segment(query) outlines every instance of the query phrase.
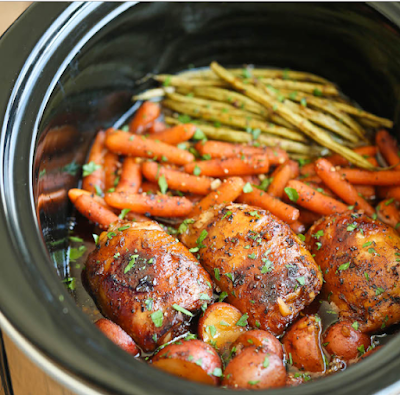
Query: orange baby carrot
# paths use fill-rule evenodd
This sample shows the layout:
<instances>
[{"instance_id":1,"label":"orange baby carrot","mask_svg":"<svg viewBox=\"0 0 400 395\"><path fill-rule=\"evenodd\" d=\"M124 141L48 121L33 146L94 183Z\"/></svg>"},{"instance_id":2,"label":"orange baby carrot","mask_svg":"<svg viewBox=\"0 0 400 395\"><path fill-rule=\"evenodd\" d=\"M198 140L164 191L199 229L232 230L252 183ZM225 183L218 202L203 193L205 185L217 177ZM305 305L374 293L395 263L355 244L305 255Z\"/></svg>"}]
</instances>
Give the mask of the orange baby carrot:
<instances>
[{"instance_id":1,"label":"orange baby carrot","mask_svg":"<svg viewBox=\"0 0 400 395\"><path fill-rule=\"evenodd\" d=\"M290 166L291 170L291 178L297 178L300 174L299 165L297 161L291 160L289 160L284 163L286 163Z\"/></svg>"},{"instance_id":2,"label":"orange baby carrot","mask_svg":"<svg viewBox=\"0 0 400 395\"><path fill-rule=\"evenodd\" d=\"M238 156L239 155L259 155L266 154L269 160L271 165L283 163L288 159L288 154L283 150L277 147L273 148L269 147L256 147L247 145L230 143L217 141L208 141L204 142L202 141L197 143L195 147L198 152L202 155L210 155L211 158L218 159Z\"/></svg>"},{"instance_id":3,"label":"orange baby carrot","mask_svg":"<svg viewBox=\"0 0 400 395\"><path fill-rule=\"evenodd\" d=\"M400 233L400 217L399 204L394 198L390 198L383 201L378 204L376 208L377 215L379 220L394 228Z\"/></svg>"},{"instance_id":4,"label":"orange baby carrot","mask_svg":"<svg viewBox=\"0 0 400 395\"><path fill-rule=\"evenodd\" d=\"M223 181L221 185L214 191L210 193L201 200L193 209L189 215L189 217L193 217L200 214L209 208L218 204L233 202L242 192L243 187L245 183L240 177L232 177Z\"/></svg>"},{"instance_id":5,"label":"orange baby carrot","mask_svg":"<svg viewBox=\"0 0 400 395\"><path fill-rule=\"evenodd\" d=\"M115 187L115 185L117 178L117 171L119 167L119 159L118 155L109 151L105 154L104 161L105 183L105 190L107 191L110 189Z\"/></svg>"},{"instance_id":6,"label":"orange baby carrot","mask_svg":"<svg viewBox=\"0 0 400 395\"><path fill-rule=\"evenodd\" d=\"M302 223L300 221L296 221L292 223L291 222L290 226L293 231L297 234L305 232L306 228L306 226Z\"/></svg>"},{"instance_id":7,"label":"orange baby carrot","mask_svg":"<svg viewBox=\"0 0 400 395\"><path fill-rule=\"evenodd\" d=\"M133 211L129 211L125 216L124 218L129 221L138 222L147 222L152 221L151 219L144 215L132 212Z\"/></svg>"},{"instance_id":8,"label":"orange baby carrot","mask_svg":"<svg viewBox=\"0 0 400 395\"><path fill-rule=\"evenodd\" d=\"M376 139L376 143L378 147L381 154L382 154L389 166L398 165L393 169L400 170L400 163L399 148L396 141L386 130L383 129L378 131L375 137Z\"/></svg>"},{"instance_id":9,"label":"orange baby carrot","mask_svg":"<svg viewBox=\"0 0 400 395\"><path fill-rule=\"evenodd\" d=\"M268 188L267 191L270 195L279 198L281 198L284 192L284 187L285 189L287 182L292 178L292 169L288 163L284 163L277 168L272 174L273 179Z\"/></svg>"},{"instance_id":10,"label":"orange baby carrot","mask_svg":"<svg viewBox=\"0 0 400 395\"><path fill-rule=\"evenodd\" d=\"M150 134L156 134L163 131L167 129L167 127L163 122L159 121L154 121L152 125L147 129L147 132Z\"/></svg>"},{"instance_id":11,"label":"orange baby carrot","mask_svg":"<svg viewBox=\"0 0 400 395\"><path fill-rule=\"evenodd\" d=\"M375 187L367 185L354 185L355 188L358 194L368 201L373 200L375 200L376 196L376 192Z\"/></svg>"},{"instance_id":12,"label":"orange baby carrot","mask_svg":"<svg viewBox=\"0 0 400 395\"><path fill-rule=\"evenodd\" d=\"M301 181L305 183L309 182L312 183L321 184L322 182L321 178L317 175L314 172L314 175L312 175L305 177L301 178Z\"/></svg>"},{"instance_id":13,"label":"orange baby carrot","mask_svg":"<svg viewBox=\"0 0 400 395\"><path fill-rule=\"evenodd\" d=\"M267 173L269 168L269 162L266 155L260 155L244 156L237 157L231 157L224 159L215 159L190 163L185 166L185 171L191 174L199 175L203 175L215 177L226 176L235 176L259 174Z\"/></svg>"},{"instance_id":14,"label":"orange baby carrot","mask_svg":"<svg viewBox=\"0 0 400 395\"><path fill-rule=\"evenodd\" d=\"M158 140L171 145L176 145L180 143L191 139L195 133L196 129L196 126L192 124L181 124L157 133L156 134L152 134L147 138L154 140Z\"/></svg>"},{"instance_id":15,"label":"orange baby carrot","mask_svg":"<svg viewBox=\"0 0 400 395\"><path fill-rule=\"evenodd\" d=\"M165 167L153 162L143 162L142 167L143 175L150 181L155 183L159 182L159 177L164 176L168 187L170 189L186 192L191 192L196 194L205 195L211 192L211 185L214 179L207 177L202 177L190 175L181 171Z\"/></svg>"},{"instance_id":16,"label":"orange baby carrot","mask_svg":"<svg viewBox=\"0 0 400 395\"><path fill-rule=\"evenodd\" d=\"M169 162L176 164L181 165L194 161L194 156L190 153L173 146L161 142L148 139L143 136L138 136L113 129L107 130L106 145L108 149L115 153L124 155L148 158L155 158L156 160L160 160L164 159Z\"/></svg>"},{"instance_id":17,"label":"orange baby carrot","mask_svg":"<svg viewBox=\"0 0 400 395\"><path fill-rule=\"evenodd\" d=\"M308 163L304 165L300 168L300 174L305 177L307 177L315 175L314 162L310 163Z\"/></svg>"},{"instance_id":18,"label":"orange baby carrot","mask_svg":"<svg viewBox=\"0 0 400 395\"><path fill-rule=\"evenodd\" d=\"M378 148L375 146L366 146L362 147L359 147L352 150L360 155L368 156L369 158L367 159L374 158L378 152ZM326 157L333 165L338 166L349 166L350 164L345 158L338 154L336 154Z\"/></svg>"},{"instance_id":19,"label":"orange baby carrot","mask_svg":"<svg viewBox=\"0 0 400 395\"><path fill-rule=\"evenodd\" d=\"M301 206L307 209L322 215L328 215L333 214L337 212L343 212L348 210L348 207L344 204L330 197L324 195L316 191L302 182L297 180L289 180L287 189L286 187L284 192L289 193L294 192L291 190L295 190L297 194L292 193L292 201Z\"/></svg>"},{"instance_id":20,"label":"orange baby carrot","mask_svg":"<svg viewBox=\"0 0 400 395\"><path fill-rule=\"evenodd\" d=\"M127 194L123 192L113 192L115 193L110 193L105 196L106 203L113 207L120 209L128 208L137 213L163 217L178 217L187 216L193 208L193 204L187 199L183 197L172 197L165 195L130 194Z\"/></svg>"},{"instance_id":21,"label":"orange baby carrot","mask_svg":"<svg viewBox=\"0 0 400 395\"><path fill-rule=\"evenodd\" d=\"M400 186L400 171L391 170L385 171L372 171L357 169L342 168L338 170L338 173L342 175L352 184L372 185L389 186Z\"/></svg>"},{"instance_id":22,"label":"orange baby carrot","mask_svg":"<svg viewBox=\"0 0 400 395\"><path fill-rule=\"evenodd\" d=\"M399 202L400 202L400 187L395 187L388 189L387 194L387 195L389 198L393 198Z\"/></svg>"},{"instance_id":23,"label":"orange baby carrot","mask_svg":"<svg viewBox=\"0 0 400 395\"><path fill-rule=\"evenodd\" d=\"M84 195L90 196L93 199L98 203L108 209L112 210L106 203L104 199L101 197L91 192L81 189L73 188L68 191L68 197L74 205L79 196Z\"/></svg>"},{"instance_id":24,"label":"orange baby carrot","mask_svg":"<svg viewBox=\"0 0 400 395\"><path fill-rule=\"evenodd\" d=\"M133 133L139 134L143 134L160 115L160 106L156 103L148 101L143 103L134 116L129 125L129 131Z\"/></svg>"},{"instance_id":25,"label":"orange baby carrot","mask_svg":"<svg viewBox=\"0 0 400 395\"><path fill-rule=\"evenodd\" d=\"M159 192L159 188L157 184L144 181L143 183L142 181L141 187L139 192L144 192L150 194L157 194L155 193Z\"/></svg>"},{"instance_id":26,"label":"orange baby carrot","mask_svg":"<svg viewBox=\"0 0 400 395\"><path fill-rule=\"evenodd\" d=\"M96 193L97 190L104 191L105 185L105 174L103 166L104 164L104 157L106 152L104 144L106 137L106 133L103 131L99 131L96 136L89 154L88 161L86 165L84 165L83 170L84 171L83 176L82 188L90 192Z\"/></svg>"},{"instance_id":27,"label":"orange baby carrot","mask_svg":"<svg viewBox=\"0 0 400 395\"><path fill-rule=\"evenodd\" d=\"M345 202L351 205L355 205L355 208L363 210L367 215L371 216L375 211L371 205L363 198L360 196L354 186L342 178L341 176L334 166L326 159L318 159L315 163L315 170L317 174L328 187L338 196Z\"/></svg>"},{"instance_id":28,"label":"orange baby carrot","mask_svg":"<svg viewBox=\"0 0 400 395\"><path fill-rule=\"evenodd\" d=\"M123 162L121 174L120 179L117 186L115 190L117 192L124 192L134 194L138 193L142 181L141 168L140 164L136 162L135 158L126 157Z\"/></svg>"},{"instance_id":29,"label":"orange baby carrot","mask_svg":"<svg viewBox=\"0 0 400 395\"><path fill-rule=\"evenodd\" d=\"M246 193L242 193L237 200L239 202L260 207L269 211L277 217L286 222L290 224L296 221L299 217L299 210L291 206L284 203L278 199L271 196L267 193L258 189L253 188L252 192Z\"/></svg>"},{"instance_id":30,"label":"orange baby carrot","mask_svg":"<svg viewBox=\"0 0 400 395\"><path fill-rule=\"evenodd\" d=\"M103 229L107 229L109 226L111 224L119 219L117 215L100 204L94 199L86 194L82 194L75 200L74 204L77 209L80 213L91 221L95 223Z\"/></svg>"},{"instance_id":31,"label":"orange baby carrot","mask_svg":"<svg viewBox=\"0 0 400 395\"><path fill-rule=\"evenodd\" d=\"M301 208L299 209L300 213L299 221L305 225L307 227L308 227L314 224L314 222L315 222L321 218L321 215L314 212L306 209L305 208Z\"/></svg>"}]
</instances>

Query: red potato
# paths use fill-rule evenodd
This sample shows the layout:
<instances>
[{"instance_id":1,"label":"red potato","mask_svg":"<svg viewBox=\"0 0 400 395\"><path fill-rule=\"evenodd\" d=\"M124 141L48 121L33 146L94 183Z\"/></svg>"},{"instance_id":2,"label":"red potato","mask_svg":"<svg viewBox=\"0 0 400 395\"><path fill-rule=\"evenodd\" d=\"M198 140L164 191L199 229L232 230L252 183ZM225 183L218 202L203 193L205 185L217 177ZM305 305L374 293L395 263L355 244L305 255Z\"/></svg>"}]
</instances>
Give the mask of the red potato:
<instances>
[{"instance_id":1,"label":"red potato","mask_svg":"<svg viewBox=\"0 0 400 395\"><path fill-rule=\"evenodd\" d=\"M107 319L99 319L95 324L100 331L110 340L125 351L133 355L134 356L138 356L140 352L138 348L132 338L119 326L113 322Z\"/></svg>"},{"instance_id":2,"label":"red potato","mask_svg":"<svg viewBox=\"0 0 400 395\"><path fill-rule=\"evenodd\" d=\"M371 343L370 337L355 328L358 328L358 322L341 321L330 326L323 336L323 343L325 348L329 354L334 355L346 361L356 358L360 353L358 348L364 346L363 350L367 350Z\"/></svg>"},{"instance_id":3,"label":"red potato","mask_svg":"<svg viewBox=\"0 0 400 395\"><path fill-rule=\"evenodd\" d=\"M152 362L153 366L179 377L192 381L199 382L204 384L215 385L219 384L219 378L222 374L221 370L222 366L221 360L213 347L199 340L193 340L185 341L169 345L162 349L153 357Z\"/></svg>"},{"instance_id":4,"label":"red potato","mask_svg":"<svg viewBox=\"0 0 400 395\"><path fill-rule=\"evenodd\" d=\"M221 302L217 302L209 306L202 317L200 318L198 326L198 336L205 342L211 344L223 355L232 344L241 334L247 330L247 320L244 320L241 312L235 307L229 304Z\"/></svg>"},{"instance_id":5,"label":"red potato","mask_svg":"<svg viewBox=\"0 0 400 395\"><path fill-rule=\"evenodd\" d=\"M253 346L257 347L262 347L266 351L270 353L275 354L282 360L283 358L283 350L282 345L277 338L270 333L266 331L262 330L250 330L240 335L234 343L231 349L238 355L247 347Z\"/></svg>"},{"instance_id":6,"label":"red potato","mask_svg":"<svg viewBox=\"0 0 400 395\"><path fill-rule=\"evenodd\" d=\"M316 316L311 315L304 317L293 324L285 334L282 340L285 350L287 360L299 369L311 372L323 372L325 369L325 364L320 344L321 326L320 319Z\"/></svg>"},{"instance_id":7,"label":"red potato","mask_svg":"<svg viewBox=\"0 0 400 395\"><path fill-rule=\"evenodd\" d=\"M241 353L230 361L224 372L224 377L222 381L222 385L234 389L258 389L277 388L285 386L286 380L286 370L280 358L275 354L267 352L261 348L257 349L254 345L245 348Z\"/></svg>"},{"instance_id":8,"label":"red potato","mask_svg":"<svg viewBox=\"0 0 400 395\"><path fill-rule=\"evenodd\" d=\"M368 351L360 357L360 361L363 360L368 357L372 354L373 354L384 346L381 345L376 347L375 347L372 349Z\"/></svg>"}]
</instances>

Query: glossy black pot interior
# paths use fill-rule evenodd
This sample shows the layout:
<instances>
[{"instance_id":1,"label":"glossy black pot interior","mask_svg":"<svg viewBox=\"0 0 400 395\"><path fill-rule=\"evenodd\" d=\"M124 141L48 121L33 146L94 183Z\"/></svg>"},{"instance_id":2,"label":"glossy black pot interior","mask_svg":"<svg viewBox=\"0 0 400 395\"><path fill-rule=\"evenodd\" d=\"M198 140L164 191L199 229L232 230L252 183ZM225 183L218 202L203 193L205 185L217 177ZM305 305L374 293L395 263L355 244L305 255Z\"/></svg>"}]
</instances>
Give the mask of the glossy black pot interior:
<instances>
[{"instance_id":1,"label":"glossy black pot interior","mask_svg":"<svg viewBox=\"0 0 400 395\"><path fill-rule=\"evenodd\" d=\"M2 208L0 220L1 250L0 303L2 314L19 332L54 362L89 385L107 394L225 394L226 390L202 386L174 378L133 359L104 338L77 307L61 282L67 261L66 238L72 209L64 192L77 184L83 161L95 131L113 125L131 106L130 98L132 94L151 86L151 82L135 83L148 73L173 72L187 68L189 64L204 66L214 59L225 65L249 63L303 70L317 73L339 84L343 91L371 112L399 121L400 57L399 4L368 5L360 3L323 4L225 3L144 3L140 4L90 3L43 3L33 5L0 40L0 92L1 158L0 167ZM396 337L381 351L342 373L298 387L267 392L271 394L371 394L400 379L400 338ZM66 141L55 140L51 130L62 125L75 127ZM53 191L58 191L58 199L51 200Z\"/></svg>"}]
</instances>

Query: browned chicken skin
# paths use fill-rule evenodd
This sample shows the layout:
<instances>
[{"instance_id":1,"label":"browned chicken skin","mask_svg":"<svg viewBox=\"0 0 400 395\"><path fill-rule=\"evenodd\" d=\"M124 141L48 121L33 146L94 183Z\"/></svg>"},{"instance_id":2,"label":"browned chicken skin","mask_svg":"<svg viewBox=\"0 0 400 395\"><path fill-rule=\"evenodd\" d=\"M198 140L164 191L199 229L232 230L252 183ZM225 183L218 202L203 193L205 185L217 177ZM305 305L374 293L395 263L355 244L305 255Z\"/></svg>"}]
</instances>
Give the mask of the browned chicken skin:
<instances>
[{"instance_id":1,"label":"browned chicken skin","mask_svg":"<svg viewBox=\"0 0 400 395\"><path fill-rule=\"evenodd\" d=\"M372 219L363 214L347 212L326 217L314 224L307 233L306 244L315 257L316 262L320 265L326 283L323 288L325 295L339 307L341 317L359 321L361 331L377 331L400 321L400 238L394 229L377 220Z\"/></svg>"},{"instance_id":2,"label":"browned chicken skin","mask_svg":"<svg viewBox=\"0 0 400 395\"><path fill-rule=\"evenodd\" d=\"M199 248L198 253L202 264L222 291L228 292L227 301L238 308L241 312L249 315L249 322L251 326L267 330L276 335L281 334L303 308L311 303L322 287L322 276L310 253L306 250L303 244L287 225L265 210L246 205L232 204L217 206L204 212L192 223L181 237L182 242L190 248Z\"/></svg>"},{"instance_id":3,"label":"browned chicken skin","mask_svg":"<svg viewBox=\"0 0 400 395\"><path fill-rule=\"evenodd\" d=\"M194 257L179 241L166 233L154 222L136 223L118 223L100 235L98 246L88 257L84 274L89 291L95 300L98 307L104 315L122 327L144 351L152 351L159 345L172 339L179 331L183 322L188 319L188 315L174 309L174 304L195 313L208 300L212 297L211 279Z\"/></svg>"}]
</instances>

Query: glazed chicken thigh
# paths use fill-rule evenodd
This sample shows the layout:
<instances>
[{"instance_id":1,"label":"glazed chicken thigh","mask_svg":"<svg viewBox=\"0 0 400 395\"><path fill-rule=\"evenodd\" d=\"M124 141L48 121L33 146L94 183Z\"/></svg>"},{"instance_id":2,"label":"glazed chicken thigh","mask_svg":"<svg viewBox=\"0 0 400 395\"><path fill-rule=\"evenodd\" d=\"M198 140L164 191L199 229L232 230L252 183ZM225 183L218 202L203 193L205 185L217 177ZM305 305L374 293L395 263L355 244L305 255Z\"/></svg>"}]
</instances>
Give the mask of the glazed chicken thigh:
<instances>
[{"instance_id":1,"label":"glazed chicken thigh","mask_svg":"<svg viewBox=\"0 0 400 395\"><path fill-rule=\"evenodd\" d=\"M212 294L211 279L192 254L176 239L166 233L155 222L144 222L140 223L116 223L100 235L96 249L89 255L83 275L89 291L103 314L123 328L145 352L152 351L158 346L173 339L179 332L183 324L189 317L191 312L196 313L205 302L211 300Z\"/></svg>"},{"instance_id":2,"label":"glazed chicken thigh","mask_svg":"<svg viewBox=\"0 0 400 395\"><path fill-rule=\"evenodd\" d=\"M265 210L247 205L231 204L217 206L204 212L198 216L181 237L182 243L197 252L201 263L221 290L227 293L227 301L239 309L243 314L247 313L249 322L251 326L267 330L276 335L281 334L304 307L312 302L321 289L322 283L322 276L310 253L306 250L302 243L286 224Z\"/></svg>"},{"instance_id":3,"label":"glazed chicken thigh","mask_svg":"<svg viewBox=\"0 0 400 395\"><path fill-rule=\"evenodd\" d=\"M321 267L325 281L323 289L326 296L339 308L341 317L359 321L360 329L367 332L380 330L400 321L400 238L394 229L361 213L346 212L323 218L311 227L307 234L306 243L311 253L315 254L315 260Z\"/></svg>"}]
</instances>

